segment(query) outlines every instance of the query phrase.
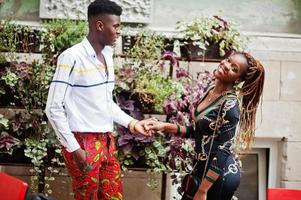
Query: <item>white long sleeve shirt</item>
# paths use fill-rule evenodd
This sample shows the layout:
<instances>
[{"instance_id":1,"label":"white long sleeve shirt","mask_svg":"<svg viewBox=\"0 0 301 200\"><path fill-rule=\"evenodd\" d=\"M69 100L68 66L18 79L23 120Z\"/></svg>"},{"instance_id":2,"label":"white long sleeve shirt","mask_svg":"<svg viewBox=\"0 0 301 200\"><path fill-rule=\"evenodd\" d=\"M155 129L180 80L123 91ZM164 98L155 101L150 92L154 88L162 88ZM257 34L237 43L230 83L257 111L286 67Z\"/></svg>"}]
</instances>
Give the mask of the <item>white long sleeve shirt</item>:
<instances>
[{"instance_id":1,"label":"white long sleeve shirt","mask_svg":"<svg viewBox=\"0 0 301 200\"><path fill-rule=\"evenodd\" d=\"M113 102L112 93L114 86L113 49L107 45L102 51L107 65L107 71L103 64L99 61L93 48L86 37L82 42L64 51L58 58L56 71L54 75L53 80L50 86L45 112L61 143L70 152L76 151L80 147L72 132L107 132L113 130L113 121L126 127L134 119L124 112Z\"/></svg>"}]
</instances>

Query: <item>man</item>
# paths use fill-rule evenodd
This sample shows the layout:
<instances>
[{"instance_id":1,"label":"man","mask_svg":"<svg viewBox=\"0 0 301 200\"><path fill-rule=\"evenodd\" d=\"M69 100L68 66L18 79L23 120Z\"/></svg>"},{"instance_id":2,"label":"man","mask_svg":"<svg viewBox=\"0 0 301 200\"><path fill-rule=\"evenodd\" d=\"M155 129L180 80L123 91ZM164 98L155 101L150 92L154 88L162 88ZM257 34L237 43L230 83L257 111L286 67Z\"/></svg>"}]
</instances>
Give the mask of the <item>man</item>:
<instances>
[{"instance_id":1,"label":"man","mask_svg":"<svg viewBox=\"0 0 301 200\"><path fill-rule=\"evenodd\" d=\"M89 32L87 37L80 43L64 51L58 58L57 67L49 92L45 111L63 147L63 153L68 170L72 178L72 185L74 192L75 200L90 199L122 199L122 187L120 177L120 167L116 155L114 140L112 135L113 125L113 121L129 128L132 133L139 132L145 135L150 135L151 133L145 130L146 122L142 121L139 122L122 111L112 100L112 91L114 87L114 74L111 44L112 46L120 34L120 16L122 12L122 8L114 2L107 0L96 0L89 5L88 10L88 14Z\"/></svg>"}]
</instances>

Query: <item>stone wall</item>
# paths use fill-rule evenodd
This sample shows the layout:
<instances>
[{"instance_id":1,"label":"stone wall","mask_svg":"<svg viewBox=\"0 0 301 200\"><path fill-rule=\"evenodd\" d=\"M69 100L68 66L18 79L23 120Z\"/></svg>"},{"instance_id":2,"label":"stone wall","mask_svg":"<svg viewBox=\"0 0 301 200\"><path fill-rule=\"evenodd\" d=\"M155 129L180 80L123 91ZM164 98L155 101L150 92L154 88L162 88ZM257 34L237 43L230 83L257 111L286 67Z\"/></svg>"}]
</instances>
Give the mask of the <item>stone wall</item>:
<instances>
[{"instance_id":1,"label":"stone wall","mask_svg":"<svg viewBox=\"0 0 301 200\"><path fill-rule=\"evenodd\" d=\"M301 172L300 168L301 164L300 160L301 148L301 125L300 121L301 117L301 79L299 78L301 75L301 38L266 38L270 40L268 43L266 39L261 40L262 44L266 43L275 46L270 49L263 50L260 45L252 47L251 52L261 60L266 68L267 73L266 77L265 98L263 106L263 114L262 125L258 128L257 135L260 138L281 138L283 141L282 149L279 153L279 162L281 163L280 186L287 188L301 188Z\"/></svg>"}]
</instances>

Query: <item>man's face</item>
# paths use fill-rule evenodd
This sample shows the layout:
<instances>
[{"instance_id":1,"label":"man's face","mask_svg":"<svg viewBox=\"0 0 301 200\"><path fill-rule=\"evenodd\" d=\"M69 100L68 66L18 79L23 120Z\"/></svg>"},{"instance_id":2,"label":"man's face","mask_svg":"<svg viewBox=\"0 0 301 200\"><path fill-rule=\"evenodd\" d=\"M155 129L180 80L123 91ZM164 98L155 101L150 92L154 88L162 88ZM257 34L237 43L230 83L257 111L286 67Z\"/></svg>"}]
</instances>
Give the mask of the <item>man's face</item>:
<instances>
[{"instance_id":1,"label":"man's face","mask_svg":"<svg viewBox=\"0 0 301 200\"><path fill-rule=\"evenodd\" d=\"M102 34L102 36L101 36L103 41L102 42L106 45L113 45L116 41L117 39L120 35L120 16L112 15L106 15L102 16L100 21L102 22L102 32L98 34Z\"/></svg>"}]
</instances>

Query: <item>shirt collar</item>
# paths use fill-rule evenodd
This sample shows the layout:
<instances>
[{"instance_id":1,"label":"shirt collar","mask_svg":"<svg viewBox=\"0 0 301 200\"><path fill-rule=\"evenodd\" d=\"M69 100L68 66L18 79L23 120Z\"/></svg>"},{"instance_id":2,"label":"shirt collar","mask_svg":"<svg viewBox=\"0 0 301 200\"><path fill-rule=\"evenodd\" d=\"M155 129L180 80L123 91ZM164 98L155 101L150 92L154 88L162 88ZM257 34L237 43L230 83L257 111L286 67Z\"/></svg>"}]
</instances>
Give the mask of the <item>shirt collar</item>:
<instances>
[{"instance_id":1,"label":"shirt collar","mask_svg":"<svg viewBox=\"0 0 301 200\"><path fill-rule=\"evenodd\" d=\"M96 53L92 46L87 38L88 37L85 37L82 42L83 45L88 55L92 57L96 57ZM110 46L105 46L103 50L102 49L102 53L106 55L111 55L109 56L113 55L113 48Z\"/></svg>"}]
</instances>

